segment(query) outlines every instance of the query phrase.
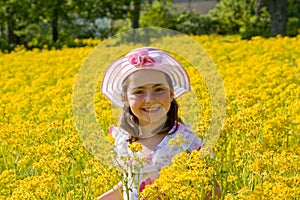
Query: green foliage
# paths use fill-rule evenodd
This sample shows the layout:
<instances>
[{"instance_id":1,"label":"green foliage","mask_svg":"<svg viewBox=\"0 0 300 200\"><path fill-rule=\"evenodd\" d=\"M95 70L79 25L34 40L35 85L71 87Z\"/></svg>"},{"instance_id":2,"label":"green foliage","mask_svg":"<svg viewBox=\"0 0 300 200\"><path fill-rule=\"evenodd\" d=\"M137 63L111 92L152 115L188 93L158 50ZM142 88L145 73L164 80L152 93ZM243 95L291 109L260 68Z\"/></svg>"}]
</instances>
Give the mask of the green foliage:
<instances>
[{"instance_id":1,"label":"green foliage","mask_svg":"<svg viewBox=\"0 0 300 200\"><path fill-rule=\"evenodd\" d=\"M234 0L221 0L211 12L209 13L213 21L217 23L217 31L220 33L237 33L239 30L239 28L242 23L242 18L243 12L240 7L241 7L240 3Z\"/></svg>"},{"instance_id":2,"label":"green foliage","mask_svg":"<svg viewBox=\"0 0 300 200\"><path fill-rule=\"evenodd\" d=\"M252 36L259 35L268 36L268 32L270 21L270 17L265 7L258 11L256 6L256 0L242 0L238 1L234 0L221 0L216 6L209 14L213 22L216 23L217 28L217 32L223 34L234 34L238 33L242 34L243 38L251 38Z\"/></svg>"},{"instance_id":3,"label":"green foliage","mask_svg":"<svg viewBox=\"0 0 300 200\"><path fill-rule=\"evenodd\" d=\"M176 30L183 33L197 35L205 34L209 34L215 32L215 28L216 28L212 22L211 18L207 15L201 15L200 13L194 12L183 12L178 16L176 26Z\"/></svg>"},{"instance_id":4,"label":"green foliage","mask_svg":"<svg viewBox=\"0 0 300 200\"><path fill-rule=\"evenodd\" d=\"M67 44L75 38L91 38L98 37L103 38L109 35L109 30L108 25L105 21L99 22L100 19L108 19L108 17L112 19L126 18L128 6L126 7L131 0L121 0L113 2L109 0L95 0L91 1L87 0L53 0L49 1L33 0L8 0L0 0L0 48L12 50L16 46L20 44L24 45L29 48L42 48L45 46L51 46L60 47ZM9 40L9 36L13 36L13 42Z\"/></svg>"},{"instance_id":5,"label":"green foliage","mask_svg":"<svg viewBox=\"0 0 300 200\"><path fill-rule=\"evenodd\" d=\"M227 34L241 34L243 38L249 39L253 36L260 35L268 38L270 32L270 16L266 8L261 6L270 0L219 0L215 8L207 15L202 15L196 12L187 11L180 13L172 6L173 0L120 0L116 1L106 0L52 0L48 1L36 0L0 0L0 49L9 51L20 45L30 48L43 48L45 45L59 47L69 43L75 38L105 38L109 36L138 26L143 27L161 27L176 30L183 33L197 35L214 33ZM286 35L291 36L295 36L298 32L300 25L300 0L288 0L288 16L289 20L287 26Z\"/></svg>"},{"instance_id":6,"label":"green foliage","mask_svg":"<svg viewBox=\"0 0 300 200\"><path fill-rule=\"evenodd\" d=\"M146 4L144 13L141 15L140 22L140 26L143 27L160 27L164 28L175 29L176 21L176 19L175 8L171 6L171 2L166 2L164 3L160 1L157 0L152 3L152 5Z\"/></svg>"},{"instance_id":7,"label":"green foliage","mask_svg":"<svg viewBox=\"0 0 300 200\"><path fill-rule=\"evenodd\" d=\"M291 17L287 19L289 20L288 21L286 31L286 35L288 36L292 36L292 37L297 35L298 34L298 30L299 18L295 17Z\"/></svg>"},{"instance_id":8,"label":"green foliage","mask_svg":"<svg viewBox=\"0 0 300 200\"><path fill-rule=\"evenodd\" d=\"M256 14L254 15L249 16L249 17L248 21L245 21L242 25L239 30L239 32L244 39L251 39L252 36L258 36L269 37L270 35L270 16L268 12L267 11L266 7L263 7L261 10L259 15Z\"/></svg>"},{"instance_id":9,"label":"green foliage","mask_svg":"<svg viewBox=\"0 0 300 200\"><path fill-rule=\"evenodd\" d=\"M300 0L288 0L288 21L286 31L286 35L289 36L295 36L299 33L298 30L300 27Z\"/></svg>"},{"instance_id":10,"label":"green foliage","mask_svg":"<svg viewBox=\"0 0 300 200\"><path fill-rule=\"evenodd\" d=\"M151 5L146 3L145 10L142 14L140 19L140 23L141 27L159 27L172 29L186 34L191 34L196 35L207 34L215 32L215 28L209 16L205 15L201 15L201 14L194 11L193 12L187 11L180 13L176 12L176 8L171 6L171 1L167 1L167 2L156 0Z\"/></svg>"},{"instance_id":11,"label":"green foliage","mask_svg":"<svg viewBox=\"0 0 300 200\"><path fill-rule=\"evenodd\" d=\"M119 20L114 20L112 30L112 35L113 35L124 32L125 31L127 31L131 29L131 21L129 19L125 19L121 20L121 19Z\"/></svg>"},{"instance_id":12,"label":"green foliage","mask_svg":"<svg viewBox=\"0 0 300 200\"><path fill-rule=\"evenodd\" d=\"M300 0L288 0L288 17L295 17L299 19L300 17ZM300 25L300 24L298 24L298 28Z\"/></svg>"}]
</instances>

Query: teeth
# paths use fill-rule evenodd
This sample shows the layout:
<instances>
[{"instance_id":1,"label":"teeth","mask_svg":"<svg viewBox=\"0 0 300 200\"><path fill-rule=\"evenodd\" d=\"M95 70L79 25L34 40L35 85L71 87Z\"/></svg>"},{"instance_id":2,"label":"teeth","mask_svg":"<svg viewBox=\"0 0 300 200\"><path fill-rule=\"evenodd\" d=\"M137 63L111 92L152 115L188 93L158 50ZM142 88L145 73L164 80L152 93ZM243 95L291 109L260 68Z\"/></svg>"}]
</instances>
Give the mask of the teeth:
<instances>
[{"instance_id":1,"label":"teeth","mask_svg":"<svg viewBox=\"0 0 300 200\"><path fill-rule=\"evenodd\" d=\"M144 108L144 110L149 111L154 111L158 109L158 107L152 107L150 108Z\"/></svg>"}]
</instances>

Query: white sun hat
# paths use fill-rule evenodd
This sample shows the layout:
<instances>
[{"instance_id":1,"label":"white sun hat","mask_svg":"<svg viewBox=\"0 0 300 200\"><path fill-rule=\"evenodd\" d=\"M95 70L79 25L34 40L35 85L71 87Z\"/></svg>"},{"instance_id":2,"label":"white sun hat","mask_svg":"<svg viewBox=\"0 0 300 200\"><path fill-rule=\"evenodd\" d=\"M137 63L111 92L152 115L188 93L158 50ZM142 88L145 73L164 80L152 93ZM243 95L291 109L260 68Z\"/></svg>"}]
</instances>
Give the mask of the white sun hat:
<instances>
[{"instance_id":1,"label":"white sun hat","mask_svg":"<svg viewBox=\"0 0 300 200\"><path fill-rule=\"evenodd\" d=\"M174 98L177 98L184 93L190 91L190 81L188 76L185 70L179 62L173 57L167 53L158 49L150 47L143 47L131 51L125 56L118 59L111 64L106 71L103 78L102 83L101 92L113 103L117 106L122 108L124 105L122 99L122 85L124 80L132 73L142 69L148 69L157 70L163 72L170 77L173 85L174 91Z\"/></svg>"}]
</instances>

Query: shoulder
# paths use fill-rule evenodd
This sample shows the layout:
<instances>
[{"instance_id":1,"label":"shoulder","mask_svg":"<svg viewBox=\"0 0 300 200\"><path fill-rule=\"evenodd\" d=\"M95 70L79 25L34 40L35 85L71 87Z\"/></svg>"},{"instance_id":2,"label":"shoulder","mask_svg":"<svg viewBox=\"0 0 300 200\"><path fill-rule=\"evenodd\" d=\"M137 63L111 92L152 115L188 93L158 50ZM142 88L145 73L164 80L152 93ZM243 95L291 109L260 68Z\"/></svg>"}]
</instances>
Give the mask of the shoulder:
<instances>
[{"instance_id":1,"label":"shoulder","mask_svg":"<svg viewBox=\"0 0 300 200\"><path fill-rule=\"evenodd\" d=\"M119 132L119 128L115 126L110 126L109 129L109 133L115 140L116 138L117 136L118 138Z\"/></svg>"},{"instance_id":2,"label":"shoulder","mask_svg":"<svg viewBox=\"0 0 300 200\"><path fill-rule=\"evenodd\" d=\"M176 132L173 134L176 135L180 134L183 136L181 137L187 138L194 137L198 136L193 132L191 131L191 127L188 125L182 124L178 124ZM174 127L175 129L175 126Z\"/></svg>"},{"instance_id":3,"label":"shoulder","mask_svg":"<svg viewBox=\"0 0 300 200\"><path fill-rule=\"evenodd\" d=\"M130 134L121 128L116 126L110 126L109 129L109 134L110 134L112 138L114 138L116 144L122 143L126 142L127 144L130 135L128 135Z\"/></svg>"},{"instance_id":4,"label":"shoulder","mask_svg":"<svg viewBox=\"0 0 300 200\"><path fill-rule=\"evenodd\" d=\"M109 130L109 134L114 138L115 148L115 149L119 155L123 155L127 154L127 148L129 141L128 143L129 134L127 132L120 128L115 126L110 126Z\"/></svg>"},{"instance_id":5,"label":"shoulder","mask_svg":"<svg viewBox=\"0 0 300 200\"><path fill-rule=\"evenodd\" d=\"M181 134L182 134L182 138L186 141L187 141L188 147L187 145L187 150L192 151L192 150L196 150L200 149L203 145L203 141L202 140L197 134L192 131L190 125L180 124L179 123L178 128L174 135Z\"/></svg>"},{"instance_id":6,"label":"shoulder","mask_svg":"<svg viewBox=\"0 0 300 200\"><path fill-rule=\"evenodd\" d=\"M125 139L125 137L127 141L129 134L127 132L120 128L115 126L110 126L109 129L109 133L115 140L120 139Z\"/></svg>"}]
</instances>

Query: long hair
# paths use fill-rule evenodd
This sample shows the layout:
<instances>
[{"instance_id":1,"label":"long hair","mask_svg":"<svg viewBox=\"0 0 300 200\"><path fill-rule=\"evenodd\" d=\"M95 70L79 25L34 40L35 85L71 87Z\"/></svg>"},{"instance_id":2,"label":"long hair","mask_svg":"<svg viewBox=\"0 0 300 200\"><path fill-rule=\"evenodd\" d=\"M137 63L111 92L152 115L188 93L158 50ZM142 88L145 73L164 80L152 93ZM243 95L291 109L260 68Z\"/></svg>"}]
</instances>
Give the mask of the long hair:
<instances>
[{"instance_id":1,"label":"long hair","mask_svg":"<svg viewBox=\"0 0 300 200\"><path fill-rule=\"evenodd\" d=\"M139 121L138 119L131 110L132 109L128 106L124 105L120 118L119 125L119 127L126 131L130 134L128 141L132 142L138 140L139 132ZM177 131L179 123L184 123L178 115L178 104L174 98L171 103L170 108L167 114L167 118L165 123L160 127L159 127L153 131L153 134L157 133L158 134L164 134L169 135L174 133ZM124 80L123 85L123 98L127 98L127 96L126 95L129 83L129 79L128 77ZM165 74L166 79L172 93L173 93L174 89L173 88L172 82L168 75ZM176 127L173 129L174 125Z\"/></svg>"}]
</instances>

